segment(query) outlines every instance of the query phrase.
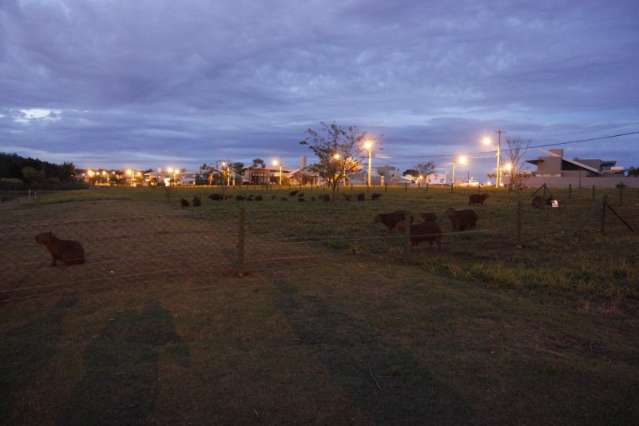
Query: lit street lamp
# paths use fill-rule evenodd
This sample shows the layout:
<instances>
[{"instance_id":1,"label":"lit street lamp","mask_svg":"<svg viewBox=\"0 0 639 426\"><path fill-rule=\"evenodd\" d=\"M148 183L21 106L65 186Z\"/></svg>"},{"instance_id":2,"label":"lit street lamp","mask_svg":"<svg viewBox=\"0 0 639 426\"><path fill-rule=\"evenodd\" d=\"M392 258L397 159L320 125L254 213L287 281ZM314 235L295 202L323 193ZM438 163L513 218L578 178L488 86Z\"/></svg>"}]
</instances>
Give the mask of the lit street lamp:
<instances>
[{"instance_id":1,"label":"lit street lamp","mask_svg":"<svg viewBox=\"0 0 639 426\"><path fill-rule=\"evenodd\" d=\"M369 187L371 186L372 166L372 150L374 143L372 140L368 139L369 140L364 141L363 146L368 152L368 169L367 186Z\"/></svg>"},{"instance_id":2,"label":"lit street lamp","mask_svg":"<svg viewBox=\"0 0 639 426\"><path fill-rule=\"evenodd\" d=\"M455 170L456 164L465 165L469 164L468 163L468 157L465 155L461 155L455 160L453 160L452 165L452 185L454 185L455 181Z\"/></svg>"},{"instance_id":3,"label":"lit street lamp","mask_svg":"<svg viewBox=\"0 0 639 426\"><path fill-rule=\"evenodd\" d=\"M279 165L279 183L280 187L282 184L282 164L277 160L273 160L272 164L274 165L272 166L278 167Z\"/></svg>"}]
</instances>

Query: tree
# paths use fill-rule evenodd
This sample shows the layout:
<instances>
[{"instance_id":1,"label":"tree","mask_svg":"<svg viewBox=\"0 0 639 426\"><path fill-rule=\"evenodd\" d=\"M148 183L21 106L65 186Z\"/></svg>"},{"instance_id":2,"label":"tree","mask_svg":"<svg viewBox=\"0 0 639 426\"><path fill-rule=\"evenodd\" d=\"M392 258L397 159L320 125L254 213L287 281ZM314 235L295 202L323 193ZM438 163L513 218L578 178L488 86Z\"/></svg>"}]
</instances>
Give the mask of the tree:
<instances>
[{"instance_id":1,"label":"tree","mask_svg":"<svg viewBox=\"0 0 639 426\"><path fill-rule=\"evenodd\" d=\"M519 187L521 184L522 176L521 169L521 165L523 158L526 153L531 142L530 140L525 140L518 137L514 137L512 138L507 138L506 142L508 159L510 164L510 186Z\"/></svg>"},{"instance_id":2,"label":"tree","mask_svg":"<svg viewBox=\"0 0 639 426\"><path fill-rule=\"evenodd\" d=\"M266 166L265 162L261 158L257 158L252 160L252 167L255 168L265 168Z\"/></svg>"},{"instance_id":3,"label":"tree","mask_svg":"<svg viewBox=\"0 0 639 426\"><path fill-rule=\"evenodd\" d=\"M333 198L340 181L346 182L348 176L357 171L361 168L360 164L354 157L355 146L365 139L366 135L355 126L342 127L334 123L328 124L322 122L319 130L309 128L306 132L306 138L299 143L308 146L318 158L318 162L310 166L309 169L317 173L326 180L333 193Z\"/></svg>"},{"instance_id":4,"label":"tree","mask_svg":"<svg viewBox=\"0 0 639 426\"><path fill-rule=\"evenodd\" d=\"M434 162L430 161L426 162L417 164L415 168L424 179L428 180L428 176L432 175L435 171L436 165Z\"/></svg>"},{"instance_id":5,"label":"tree","mask_svg":"<svg viewBox=\"0 0 639 426\"><path fill-rule=\"evenodd\" d=\"M38 170L31 166L27 166L22 168L21 174L24 182L28 184L32 184L40 182L45 180L46 176L43 170Z\"/></svg>"},{"instance_id":6,"label":"tree","mask_svg":"<svg viewBox=\"0 0 639 426\"><path fill-rule=\"evenodd\" d=\"M627 171L627 176L634 177L639 177L639 167L630 167Z\"/></svg>"},{"instance_id":7,"label":"tree","mask_svg":"<svg viewBox=\"0 0 639 426\"><path fill-rule=\"evenodd\" d=\"M420 173L417 169L408 169L403 172L403 176L409 176L413 179L411 180L415 180L419 177Z\"/></svg>"}]
</instances>

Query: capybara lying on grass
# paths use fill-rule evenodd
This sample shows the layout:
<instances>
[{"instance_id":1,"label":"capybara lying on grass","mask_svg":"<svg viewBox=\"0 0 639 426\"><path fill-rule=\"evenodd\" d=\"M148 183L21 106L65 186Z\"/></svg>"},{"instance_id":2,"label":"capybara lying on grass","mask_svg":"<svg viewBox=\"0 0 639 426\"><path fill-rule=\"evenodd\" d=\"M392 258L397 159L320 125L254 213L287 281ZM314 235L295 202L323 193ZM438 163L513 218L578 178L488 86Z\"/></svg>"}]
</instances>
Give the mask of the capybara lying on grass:
<instances>
[{"instance_id":1,"label":"capybara lying on grass","mask_svg":"<svg viewBox=\"0 0 639 426\"><path fill-rule=\"evenodd\" d=\"M299 197L298 200L298 202L305 202L305 199L303 197Z\"/></svg>"},{"instance_id":2,"label":"capybara lying on grass","mask_svg":"<svg viewBox=\"0 0 639 426\"><path fill-rule=\"evenodd\" d=\"M292 197L296 195L296 193L297 195L299 191L297 190L293 190L295 191L291 191L289 195Z\"/></svg>"},{"instance_id":3,"label":"capybara lying on grass","mask_svg":"<svg viewBox=\"0 0 639 426\"><path fill-rule=\"evenodd\" d=\"M435 221L427 221L417 224L412 224L410 227L410 241L412 246L415 246L422 242L429 242L431 246L435 243L440 250L441 246L441 238L442 232L440 227Z\"/></svg>"},{"instance_id":4,"label":"capybara lying on grass","mask_svg":"<svg viewBox=\"0 0 639 426\"><path fill-rule=\"evenodd\" d=\"M263 196L262 195L259 195L255 196L254 200L257 201L261 201L263 200Z\"/></svg>"},{"instance_id":5,"label":"capybara lying on grass","mask_svg":"<svg viewBox=\"0 0 639 426\"><path fill-rule=\"evenodd\" d=\"M245 197L241 195L238 195L234 198L238 201L244 201L245 199Z\"/></svg>"},{"instance_id":6,"label":"capybara lying on grass","mask_svg":"<svg viewBox=\"0 0 639 426\"><path fill-rule=\"evenodd\" d=\"M371 197L371 200L379 200L377 199L381 198L382 194L380 193L373 193Z\"/></svg>"},{"instance_id":7,"label":"capybara lying on grass","mask_svg":"<svg viewBox=\"0 0 639 426\"><path fill-rule=\"evenodd\" d=\"M325 202L330 202L330 195L326 194L323 194L319 196L319 200L320 199Z\"/></svg>"},{"instance_id":8,"label":"capybara lying on grass","mask_svg":"<svg viewBox=\"0 0 639 426\"><path fill-rule=\"evenodd\" d=\"M83 247L79 242L70 240L63 240L59 239L51 232L46 232L37 235L35 239L38 244L44 245L52 256L52 261L51 266L55 266L58 260L62 262L66 265L77 264L81 264L85 262L84 251Z\"/></svg>"},{"instance_id":9,"label":"capybara lying on grass","mask_svg":"<svg viewBox=\"0 0 639 426\"><path fill-rule=\"evenodd\" d=\"M408 211L404 210L399 210L389 213L375 215L374 223L381 223L385 225L391 231L397 228L399 224L405 222L407 218L410 218L410 223L414 222L413 221L413 217Z\"/></svg>"},{"instance_id":10,"label":"capybara lying on grass","mask_svg":"<svg viewBox=\"0 0 639 426\"><path fill-rule=\"evenodd\" d=\"M180 201L181 207L185 208L190 206L189 201L183 198Z\"/></svg>"},{"instance_id":11,"label":"capybara lying on grass","mask_svg":"<svg viewBox=\"0 0 639 426\"><path fill-rule=\"evenodd\" d=\"M361 193L357 194L357 200L360 201L365 201L366 197L365 198L365 193Z\"/></svg>"},{"instance_id":12,"label":"capybara lying on grass","mask_svg":"<svg viewBox=\"0 0 639 426\"><path fill-rule=\"evenodd\" d=\"M346 194L342 194L345 201L351 201L351 195Z\"/></svg>"},{"instance_id":13,"label":"capybara lying on grass","mask_svg":"<svg viewBox=\"0 0 639 426\"><path fill-rule=\"evenodd\" d=\"M280 200L283 201L288 201L288 198L284 197L281 197Z\"/></svg>"},{"instance_id":14,"label":"capybara lying on grass","mask_svg":"<svg viewBox=\"0 0 639 426\"><path fill-rule=\"evenodd\" d=\"M224 196L220 194L215 193L208 195L208 198L214 201L220 201L224 199Z\"/></svg>"},{"instance_id":15,"label":"capybara lying on grass","mask_svg":"<svg viewBox=\"0 0 639 426\"><path fill-rule=\"evenodd\" d=\"M490 197L489 196L488 194L472 194L469 196L469 200L468 205L471 205L478 204L483 206L486 199Z\"/></svg>"},{"instance_id":16,"label":"capybara lying on grass","mask_svg":"<svg viewBox=\"0 0 639 426\"><path fill-rule=\"evenodd\" d=\"M421 213L421 216L424 222L436 222L437 220L437 215L434 213Z\"/></svg>"},{"instance_id":17,"label":"capybara lying on grass","mask_svg":"<svg viewBox=\"0 0 639 426\"><path fill-rule=\"evenodd\" d=\"M198 196L194 196L192 200L192 203L193 207L200 207L201 205L201 198Z\"/></svg>"},{"instance_id":18,"label":"capybara lying on grass","mask_svg":"<svg viewBox=\"0 0 639 426\"><path fill-rule=\"evenodd\" d=\"M452 228L455 231L463 231L467 229L472 229L476 227L478 216L474 211L470 209L456 210L452 208L446 209L446 214L449 218L451 222Z\"/></svg>"},{"instance_id":19,"label":"capybara lying on grass","mask_svg":"<svg viewBox=\"0 0 639 426\"><path fill-rule=\"evenodd\" d=\"M551 206L552 204L552 196L544 200L545 199L541 196L536 195L538 196L533 197L532 202L532 206L535 208L541 209L545 207L546 206Z\"/></svg>"}]
</instances>

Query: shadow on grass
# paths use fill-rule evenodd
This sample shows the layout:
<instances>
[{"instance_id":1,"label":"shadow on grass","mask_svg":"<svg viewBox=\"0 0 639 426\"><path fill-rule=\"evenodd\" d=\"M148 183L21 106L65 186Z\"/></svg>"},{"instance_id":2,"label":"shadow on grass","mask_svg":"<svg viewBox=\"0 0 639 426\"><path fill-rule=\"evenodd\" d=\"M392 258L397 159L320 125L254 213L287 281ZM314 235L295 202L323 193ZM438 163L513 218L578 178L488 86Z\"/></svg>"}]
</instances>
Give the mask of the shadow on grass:
<instances>
[{"instance_id":1,"label":"shadow on grass","mask_svg":"<svg viewBox=\"0 0 639 426\"><path fill-rule=\"evenodd\" d=\"M85 372L83 378L76 386L70 401L58 420L58 425L121 424L133 425L144 423L153 410L159 386L158 377L159 351L170 344L177 361L185 365L190 365L190 352L176 332L172 315L161 304L153 302L146 305L142 312L131 311L122 313L111 320L99 336L95 337L85 351Z\"/></svg>"},{"instance_id":2,"label":"shadow on grass","mask_svg":"<svg viewBox=\"0 0 639 426\"><path fill-rule=\"evenodd\" d=\"M31 383L35 378L49 363L56 354L58 350L57 346L63 333L62 322L67 310L75 305L78 300L74 297L64 297L44 314L25 325L12 329L2 336L0 347L0 396L0 423L10 418L12 401L11 395L15 395L18 391Z\"/></svg>"},{"instance_id":3,"label":"shadow on grass","mask_svg":"<svg viewBox=\"0 0 639 426\"><path fill-rule=\"evenodd\" d=\"M429 370L419 363L413 354L399 347L385 343L370 325L343 312L338 306L328 305L316 297L298 295L296 290L284 282L276 281L275 285L279 292L277 306L286 316L297 336L304 345L312 346L329 373L333 383L339 386L349 394L358 408L365 412L377 424L469 424L472 413L465 401L453 390L433 377Z\"/></svg>"}]
</instances>

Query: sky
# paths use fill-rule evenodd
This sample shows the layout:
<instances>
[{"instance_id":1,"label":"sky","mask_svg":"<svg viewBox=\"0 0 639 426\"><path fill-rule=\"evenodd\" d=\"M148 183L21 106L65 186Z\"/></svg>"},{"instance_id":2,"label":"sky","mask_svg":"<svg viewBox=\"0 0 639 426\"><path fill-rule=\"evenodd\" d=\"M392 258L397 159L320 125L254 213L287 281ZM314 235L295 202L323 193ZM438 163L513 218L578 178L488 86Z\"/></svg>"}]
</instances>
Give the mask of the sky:
<instances>
[{"instance_id":1,"label":"sky","mask_svg":"<svg viewBox=\"0 0 639 426\"><path fill-rule=\"evenodd\" d=\"M639 3L635 0L470 1L346 0L231 0L0 0L0 152L15 152L57 162L72 161L80 167L192 167L221 160L250 162L253 158L280 159L291 166L310 151L299 143L308 127L317 128L322 121L355 126L376 136L376 165L391 164L403 169L431 159L445 169L455 155L486 150L479 142L486 134L496 139L495 129L504 129L506 137L519 137L541 145L639 130ZM567 157L615 159L624 166L639 165L639 135L565 146ZM494 157L487 153L471 160L473 174L481 175L493 167ZM538 150L529 150L529 158L543 154Z\"/></svg>"}]
</instances>

